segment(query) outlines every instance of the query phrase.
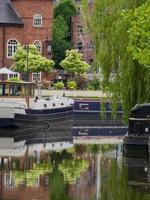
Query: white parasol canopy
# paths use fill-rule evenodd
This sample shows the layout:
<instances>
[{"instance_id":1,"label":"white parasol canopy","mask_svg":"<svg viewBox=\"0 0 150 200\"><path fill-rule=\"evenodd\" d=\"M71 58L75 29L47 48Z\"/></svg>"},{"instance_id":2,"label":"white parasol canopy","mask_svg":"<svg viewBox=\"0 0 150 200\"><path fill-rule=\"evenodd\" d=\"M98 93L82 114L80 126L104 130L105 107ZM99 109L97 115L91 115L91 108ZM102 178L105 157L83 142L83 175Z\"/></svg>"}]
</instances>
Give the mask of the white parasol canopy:
<instances>
[{"instance_id":1,"label":"white parasol canopy","mask_svg":"<svg viewBox=\"0 0 150 200\"><path fill-rule=\"evenodd\" d=\"M0 74L9 74L7 75L12 74L16 74L16 72L14 72L11 70L5 67L1 68L0 69Z\"/></svg>"}]
</instances>

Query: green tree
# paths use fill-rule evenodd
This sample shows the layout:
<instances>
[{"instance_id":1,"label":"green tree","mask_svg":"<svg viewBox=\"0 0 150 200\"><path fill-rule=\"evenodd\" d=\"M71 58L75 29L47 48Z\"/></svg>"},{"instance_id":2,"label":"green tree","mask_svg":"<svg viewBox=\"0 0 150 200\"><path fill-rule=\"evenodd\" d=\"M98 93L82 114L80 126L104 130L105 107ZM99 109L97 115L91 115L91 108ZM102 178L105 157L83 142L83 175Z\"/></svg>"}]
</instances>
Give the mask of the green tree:
<instances>
[{"instance_id":1,"label":"green tree","mask_svg":"<svg viewBox=\"0 0 150 200\"><path fill-rule=\"evenodd\" d=\"M150 1L148 1L140 7L135 9L134 11L130 10L127 14L127 12L123 14L125 21L129 21L130 23L130 27L128 31L129 35L129 43L128 50L132 55L134 59L138 60L138 62L148 68L150 68Z\"/></svg>"},{"instance_id":2,"label":"green tree","mask_svg":"<svg viewBox=\"0 0 150 200\"><path fill-rule=\"evenodd\" d=\"M72 0L62 0L55 6L54 10L54 14L53 29L53 37L52 48L52 52L53 58L55 62L55 67L58 68L60 67L59 63L65 58L65 53L67 49L71 49L72 48L71 37L71 17L75 15L76 15L76 7Z\"/></svg>"},{"instance_id":3,"label":"green tree","mask_svg":"<svg viewBox=\"0 0 150 200\"><path fill-rule=\"evenodd\" d=\"M71 49L73 50L67 50L66 53L66 57L63 61L62 60L60 64L65 71L74 75L82 75L88 71L90 67L89 63L88 65L84 60L83 62L82 54L77 50Z\"/></svg>"},{"instance_id":4,"label":"green tree","mask_svg":"<svg viewBox=\"0 0 150 200\"><path fill-rule=\"evenodd\" d=\"M52 47L52 52L53 60L55 61L55 65L56 67L60 65L59 64L65 57L66 48L67 49L69 49L71 45L70 41L66 40L66 39L69 35L69 29L66 22L62 16L60 16L56 17L53 21L53 30L52 34L53 38Z\"/></svg>"},{"instance_id":5,"label":"green tree","mask_svg":"<svg viewBox=\"0 0 150 200\"><path fill-rule=\"evenodd\" d=\"M76 7L72 0L60 0L60 1L56 6L54 9L54 18L57 18L58 16L62 16L63 18L66 22L71 32L71 17L75 15L76 15L77 12Z\"/></svg>"},{"instance_id":6,"label":"green tree","mask_svg":"<svg viewBox=\"0 0 150 200\"><path fill-rule=\"evenodd\" d=\"M146 0L137 0L139 1L131 0L106 0L95 0L94 5L93 12L91 18L88 17L89 23L88 23L90 30L93 34L93 39L95 50L96 63L101 67L103 76L103 90L108 92L108 94L112 97L113 101L113 110L115 110L118 101L122 101L125 118L127 120L130 109L137 103L142 103L150 100L150 92L147 87L149 83L149 79L147 76L147 70L142 63L137 60L129 50L131 37L132 33L130 28L135 25L132 20L136 23L137 19L129 17L125 20L123 15L128 15L128 11L131 10L136 12L136 8L141 7ZM87 1L83 0L83 10L86 14L86 17L88 11L86 9ZM110 80L112 72L115 74L114 81ZM145 27L141 27L147 32ZM143 22L145 19L143 16Z\"/></svg>"},{"instance_id":7,"label":"green tree","mask_svg":"<svg viewBox=\"0 0 150 200\"><path fill-rule=\"evenodd\" d=\"M30 45L28 46L28 50L24 49L24 47L20 45L17 49L13 56L13 60L16 62L13 65L13 69L18 72L41 72L49 72L51 71L54 64L54 61L47 59L40 54L37 49L34 45Z\"/></svg>"}]
</instances>

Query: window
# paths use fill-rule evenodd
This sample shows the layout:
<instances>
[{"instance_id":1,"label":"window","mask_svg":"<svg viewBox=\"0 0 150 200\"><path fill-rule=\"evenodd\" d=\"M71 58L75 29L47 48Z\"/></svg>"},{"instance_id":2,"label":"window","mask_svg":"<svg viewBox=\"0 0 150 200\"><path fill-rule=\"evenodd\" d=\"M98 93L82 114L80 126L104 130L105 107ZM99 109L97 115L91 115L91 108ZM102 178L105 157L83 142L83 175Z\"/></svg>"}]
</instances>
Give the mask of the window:
<instances>
[{"instance_id":1,"label":"window","mask_svg":"<svg viewBox=\"0 0 150 200\"><path fill-rule=\"evenodd\" d=\"M41 82L41 72L37 73L32 73L32 81L35 82Z\"/></svg>"},{"instance_id":2,"label":"window","mask_svg":"<svg viewBox=\"0 0 150 200\"><path fill-rule=\"evenodd\" d=\"M41 41L37 40L35 40L33 44L35 45L39 53L42 53L42 46Z\"/></svg>"},{"instance_id":3,"label":"window","mask_svg":"<svg viewBox=\"0 0 150 200\"><path fill-rule=\"evenodd\" d=\"M83 26L81 25L77 25L77 32L81 32L79 33L83 32Z\"/></svg>"},{"instance_id":4,"label":"window","mask_svg":"<svg viewBox=\"0 0 150 200\"><path fill-rule=\"evenodd\" d=\"M13 40L9 40L7 44L7 56L8 58L12 58L13 54L16 52L17 48L17 46L18 42L14 39Z\"/></svg>"},{"instance_id":5,"label":"window","mask_svg":"<svg viewBox=\"0 0 150 200\"><path fill-rule=\"evenodd\" d=\"M92 50L93 50L93 42L91 40L89 44L89 49Z\"/></svg>"},{"instance_id":6,"label":"window","mask_svg":"<svg viewBox=\"0 0 150 200\"><path fill-rule=\"evenodd\" d=\"M78 50L82 50L83 45L82 42L78 42L77 44L77 48Z\"/></svg>"},{"instance_id":7,"label":"window","mask_svg":"<svg viewBox=\"0 0 150 200\"><path fill-rule=\"evenodd\" d=\"M36 27L42 27L42 16L39 14L35 14L33 18L33 26Z\"/></svg>"}]
</instances>

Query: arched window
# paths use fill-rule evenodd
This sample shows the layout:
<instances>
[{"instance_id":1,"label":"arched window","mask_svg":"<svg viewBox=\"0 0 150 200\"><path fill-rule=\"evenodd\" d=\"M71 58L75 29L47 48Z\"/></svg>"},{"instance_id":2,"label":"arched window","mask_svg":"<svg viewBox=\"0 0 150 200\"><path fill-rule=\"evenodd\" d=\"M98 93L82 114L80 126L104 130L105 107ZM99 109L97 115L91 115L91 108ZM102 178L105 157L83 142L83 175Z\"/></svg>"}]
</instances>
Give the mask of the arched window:
<instances>
[{"instance_id":1,"label":"arched window","mask_svg":"<svg viewBox=\"0 0 150 200\"><path fill-rule=\"evenodd\" d=\"M15 52L16 52L18 43L15 39L12 39L8 41L7 44L7 57L10 58L12 57Z\"/></svg>"},{"instance_id":2,"label":"arched window","mask_svg":"<svg viewBox=\"0 0 150 200\"><path fill-rule=\"evenodd\" d=\"M33 18L33 26L36 27L42 27L42 16L39 14L35 14Z\"/></svg>"},{"instance_id":3,"label":"arched window","mask_svg":"<svg viewBox=\"0 0 150 200\"><path fill-rule=\"evenodd\" d=\"M41 52L42 54L42 45L41 41L37 40L36 39L33 43L33 45L35 45L40 54Z\"/></svg>"}]
</instances>

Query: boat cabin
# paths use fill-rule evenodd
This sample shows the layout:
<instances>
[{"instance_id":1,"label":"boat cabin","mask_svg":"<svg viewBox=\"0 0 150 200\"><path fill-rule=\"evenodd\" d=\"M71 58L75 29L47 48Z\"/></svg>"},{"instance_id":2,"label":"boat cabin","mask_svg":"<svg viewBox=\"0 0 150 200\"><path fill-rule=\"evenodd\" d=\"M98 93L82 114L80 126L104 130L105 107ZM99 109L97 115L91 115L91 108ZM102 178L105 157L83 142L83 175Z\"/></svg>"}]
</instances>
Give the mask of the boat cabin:
<instances>
[{"instance_id":1,"label":"boat cabin","mask_svg":"<svg viewBox=\"0 0 150 200\"><path fill-rule=\"evenodd\" d=\"M144 104L136 105L136 106L132 108L130 113L129 120L129 135L150 135L150 103L146 103Z\"/></svg>"},{"instance_id":2,"label":"boat cabin","mask_svg":"<svg viewBox=\"0 0 150 200\"><path fill-rule=\"evenodd\" d=\"M0 98L7 97L24 97L28 96L32 97L34 96L35 88L36 84L32 82L16 81L0 81Z\"/></svg>"}]
</instances>

